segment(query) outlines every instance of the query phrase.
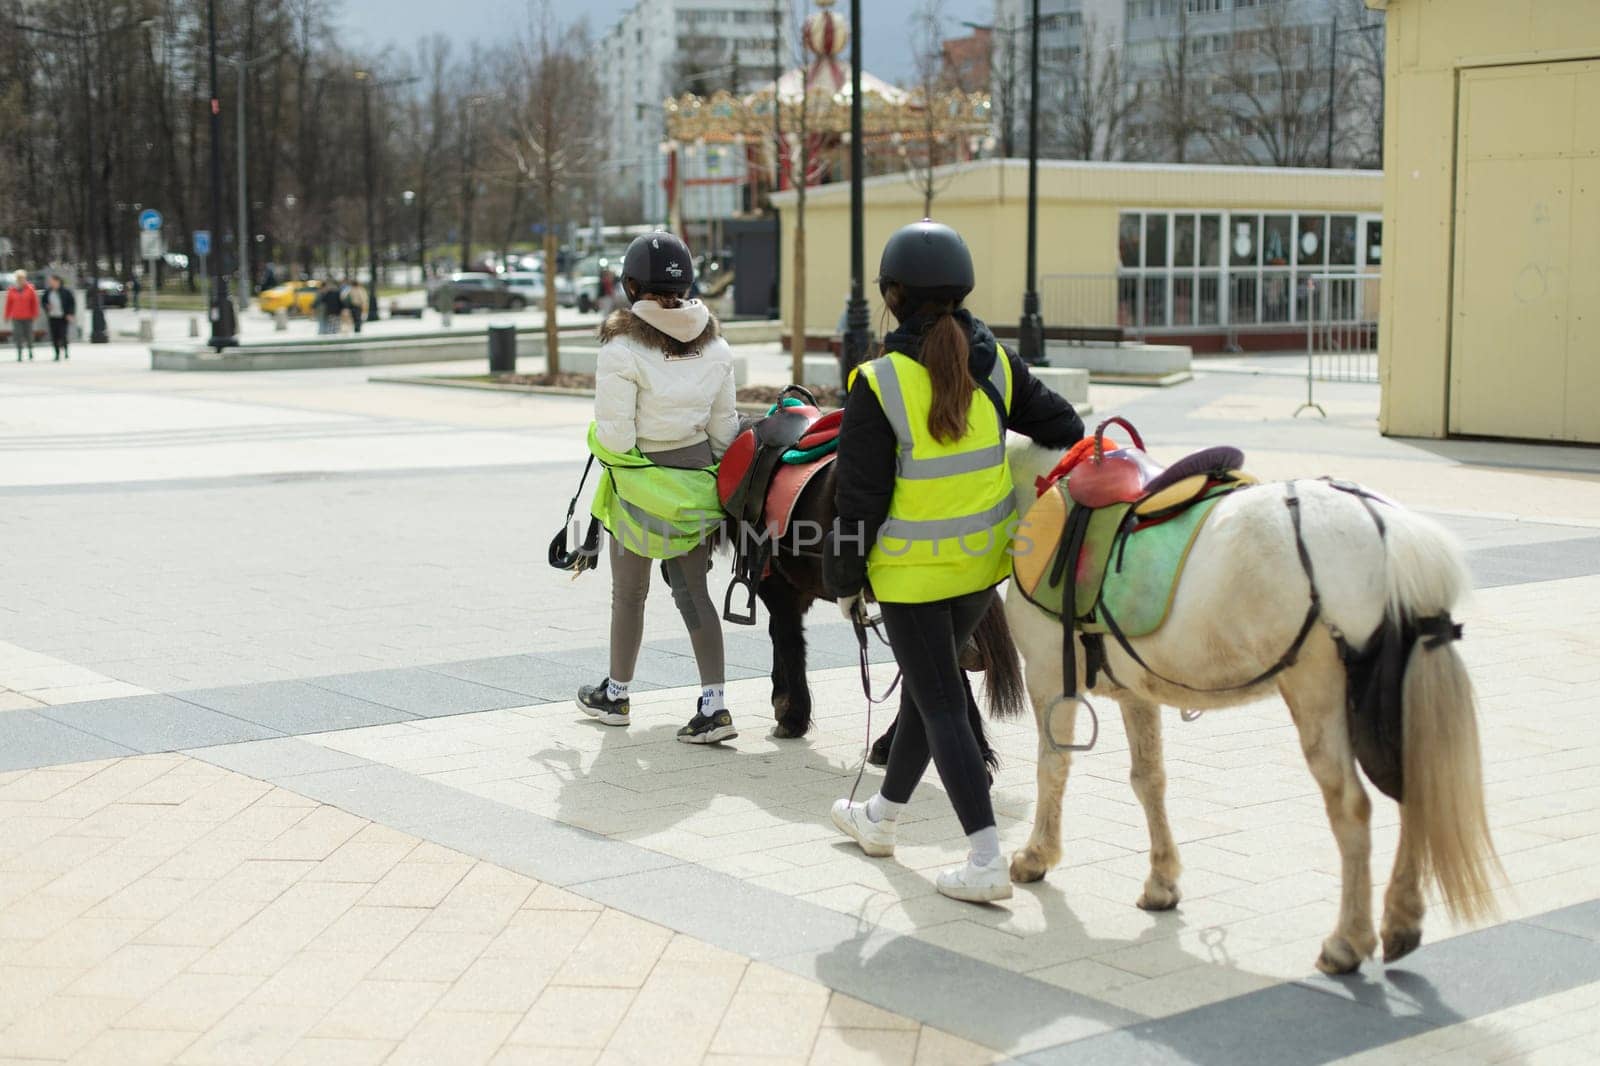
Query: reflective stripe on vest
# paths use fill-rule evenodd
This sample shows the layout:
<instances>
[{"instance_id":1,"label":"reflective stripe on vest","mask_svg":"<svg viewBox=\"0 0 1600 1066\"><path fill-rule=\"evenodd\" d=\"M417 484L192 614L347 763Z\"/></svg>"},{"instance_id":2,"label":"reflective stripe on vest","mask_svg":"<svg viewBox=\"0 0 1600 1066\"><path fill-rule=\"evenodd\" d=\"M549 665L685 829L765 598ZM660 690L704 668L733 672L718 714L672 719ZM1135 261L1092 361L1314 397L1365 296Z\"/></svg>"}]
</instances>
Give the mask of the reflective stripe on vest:
<instances>
[{"instance_id":1,"label":"reflective stripe on vest","mask_svg":"<svg viewBox=\"0 0 1600 1066\"><path fill-rule=\"evenodd\" d=\"M861 367L897 437L897 475L888 516L868 557L868 576L876 596L886 602L933 602L993 587L1010 572L1009 550L1015 523L1012 485L1006 458L1002 414L981 390L974 390L968 412L966 432L955 442L936 441L927 428L934 392L928 371L918 361L899 353L890 353ZM1012 385L1008 356L1000 349L989 380L1009 413Z\"/></svg>"},{"instance_id":2,"label":"reflective stripe on vest","mask_svg":"<svg viewBox=\"0 0 1600 1066\"><path fill-rule=\"evenodd\" d=\"M978 471L1003 463L1005 456L1003 436L993 447L954 455L918 459L913 454L913 437L910 418L900 382L896 373L878 375L876 385L881 404L898 440L897 473L900 478L923 480ZM999 349L989 379L997 395L1004 397L1009 412L1009 366L1003 349Z\"/></svg>"}]
</instances>

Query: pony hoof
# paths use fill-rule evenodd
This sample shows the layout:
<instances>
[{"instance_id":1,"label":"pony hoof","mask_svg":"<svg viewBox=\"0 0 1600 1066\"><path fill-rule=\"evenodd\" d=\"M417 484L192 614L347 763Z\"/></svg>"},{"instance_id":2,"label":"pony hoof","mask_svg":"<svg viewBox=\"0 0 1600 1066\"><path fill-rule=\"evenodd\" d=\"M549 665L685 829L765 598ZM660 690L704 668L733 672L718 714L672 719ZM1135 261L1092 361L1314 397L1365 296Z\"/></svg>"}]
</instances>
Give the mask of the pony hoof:
<instances>
[{"instance_id":1,"label":"pony hoof","mask_svg":"<svg viewBox=\"0 0 1600 1066\"><path fill-rule=\"evenodd\" d=\"M1013 881L1019 883L1030 883L1042 880L1054 863L1048 862L1034 848L1025 848L1014 856L1010 866L1010 876Z\"/></svg>"},{"instance_id":2,"label":"pony hoof","mask_svg":"<svg viewBox=\"0 0 1600 1066\"><path fill-rule=\"evenodd\" d=\"M1384 961L1386 964L1396 962L1412 952L1421 944L1421 928L1388 931L1383 938Z\"/></svg>"},{"instance_id":3,"label":"pony hoof","mask_svg":"<svg viewBox=\"0 0 1600 1066\"><path fill-rule=\"evenodd\" d=\"M1152 877L1147 882L1140 898L1136 901L1136 905L1143 910L1156 912L1170 910L1176 907L1181 899L1181 891L1176 885L1163 882Z\"/></svg>"},{"instance_id":4,"label":"pony hoof","mask_svg":"<svg viewBox=\"0 0 1600 1066\"><path fill-rule=\"evenodd\" d=\"M807 731L806 727L797 727L787 722L780 720L775 725L771 734L775 739L796 739L804 736Z\"/></svg>"},{"instance_id":5,"label":"pony hoof","mask_svg":"<svg viewBox=\"0 0 1600 1066\"><path fill-rule=\"evenodd\" d=\"M1363 955L1341 937L1336 935L1326 939L1316 963L1317 969L1326 974L1339 975L1351 973L1359 968Z\"/></svg>"}]
</instances>

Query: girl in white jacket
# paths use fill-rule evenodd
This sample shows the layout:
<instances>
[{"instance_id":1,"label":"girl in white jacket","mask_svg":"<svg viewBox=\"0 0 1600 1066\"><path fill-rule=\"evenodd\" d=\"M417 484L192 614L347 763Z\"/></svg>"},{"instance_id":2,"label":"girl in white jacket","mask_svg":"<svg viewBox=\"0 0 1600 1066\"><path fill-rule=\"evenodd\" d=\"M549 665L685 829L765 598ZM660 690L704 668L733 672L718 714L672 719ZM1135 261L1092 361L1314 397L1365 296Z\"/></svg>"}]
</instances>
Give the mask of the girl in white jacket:
<instances>
[{"instance_id":1,"label":"girl in white jacket","mask_svg":"<svg viewBox=\"0 0 1600 1066\"><path fill-rule=\"evenodd\" d=\"M622 284L633 307L611 313L601 328L596 380L595 435L604 449L623 454L635 449L658 467L703 470L717 463L738 432L731 349L721 337L719 324L702 301L687 298L693 282L693 264L687 245L670 233L654 232L635 239L624 256ZM676 605L686 624L703 686L694 716L677 734L680 742L719 743L737 735L725 703L724 649L718 614L708 592L709 545L703 540L689 551L663 559L662 566ZM606 725L627 726L630 712L628 692L642 640L645 602L655 562L608 523L613 582L609 676L601 684L579 688L578 708Z\"/></svg>"}]
</instances>

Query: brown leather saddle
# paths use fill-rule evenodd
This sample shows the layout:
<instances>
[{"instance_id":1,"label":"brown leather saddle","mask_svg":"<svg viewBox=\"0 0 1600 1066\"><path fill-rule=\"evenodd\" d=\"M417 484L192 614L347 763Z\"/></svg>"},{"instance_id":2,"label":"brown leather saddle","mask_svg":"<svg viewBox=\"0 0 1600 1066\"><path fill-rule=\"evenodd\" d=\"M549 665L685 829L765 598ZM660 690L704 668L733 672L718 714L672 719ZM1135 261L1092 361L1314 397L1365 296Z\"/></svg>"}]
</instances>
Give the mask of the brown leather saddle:
<instances>
[{"instance_id":1,"label":"brown leather saddle","mask_svg":"<svg viewBox=\"0 0 1600 1066\"><path fill-rule=\"evenodd\" d=\"M786 533L798 501L811 480L831 463L835 456L829 445L837 441L843 411L822 412L809 390L793 385L786 387L771 413L743 429L722 459L718 474L718 491L724 510L735 523L733 579L725 597L723 618L732 623L754 625L756 590L769 565L774 544ZM746 593L742 612L734 607L734 596L740 588Z\"/></svg>"},{"instance_id":2,"label":"brown leather saddle","mask_svg":"<svg viewBox=\"0 0 1600 1066\"><path fill-rule=\"evenodd\" d=\"M1176 498L1169 490L1197 478L1240 470L1244 460L1242 450L1231 446L1214 446L1192 453L1170 467L1162 467L1145 452L1142 438L1134 426L1121 417L1111 417L1096 428L1092 456L1067 474L1068 493L1073 502L1092 509L1123 503L1134 503L1136 513L1146 514L1165 507L1151 507L1157 500L1167 506L1187 501ZM1114 424L1126 429L1133 442L1132 446L1106 450L1104 439L1106 427Z\"/></svg>"}]
</instances>

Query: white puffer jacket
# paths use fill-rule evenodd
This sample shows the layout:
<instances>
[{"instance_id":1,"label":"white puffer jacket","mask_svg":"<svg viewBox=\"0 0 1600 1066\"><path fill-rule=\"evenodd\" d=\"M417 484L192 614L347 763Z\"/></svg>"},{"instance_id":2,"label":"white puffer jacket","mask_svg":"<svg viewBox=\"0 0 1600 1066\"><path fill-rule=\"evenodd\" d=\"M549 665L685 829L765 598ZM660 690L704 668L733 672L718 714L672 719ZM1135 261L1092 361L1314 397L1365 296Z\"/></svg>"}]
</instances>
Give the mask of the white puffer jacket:
<instances>
[{"instance_id":1,"label":"white puffer jacket","mask_svg":"<svg viewBox=\"0 0 1600 1066\"><path fill-rule=\"evenodd\" d=\"M652 304L639 307L655 321L693 339L680 341L629 310L613 311L600 330L602 345L597 359L595 415L599 440L606 448L625 453L636 446L646 454L689 447L709 440L714 456L719 459L734 439L738 428L732 353L715 319L700 301L691 301L669 311ZM704 324L697 334L690 331L696 322Z\"/></svg>"}]
</instances>

